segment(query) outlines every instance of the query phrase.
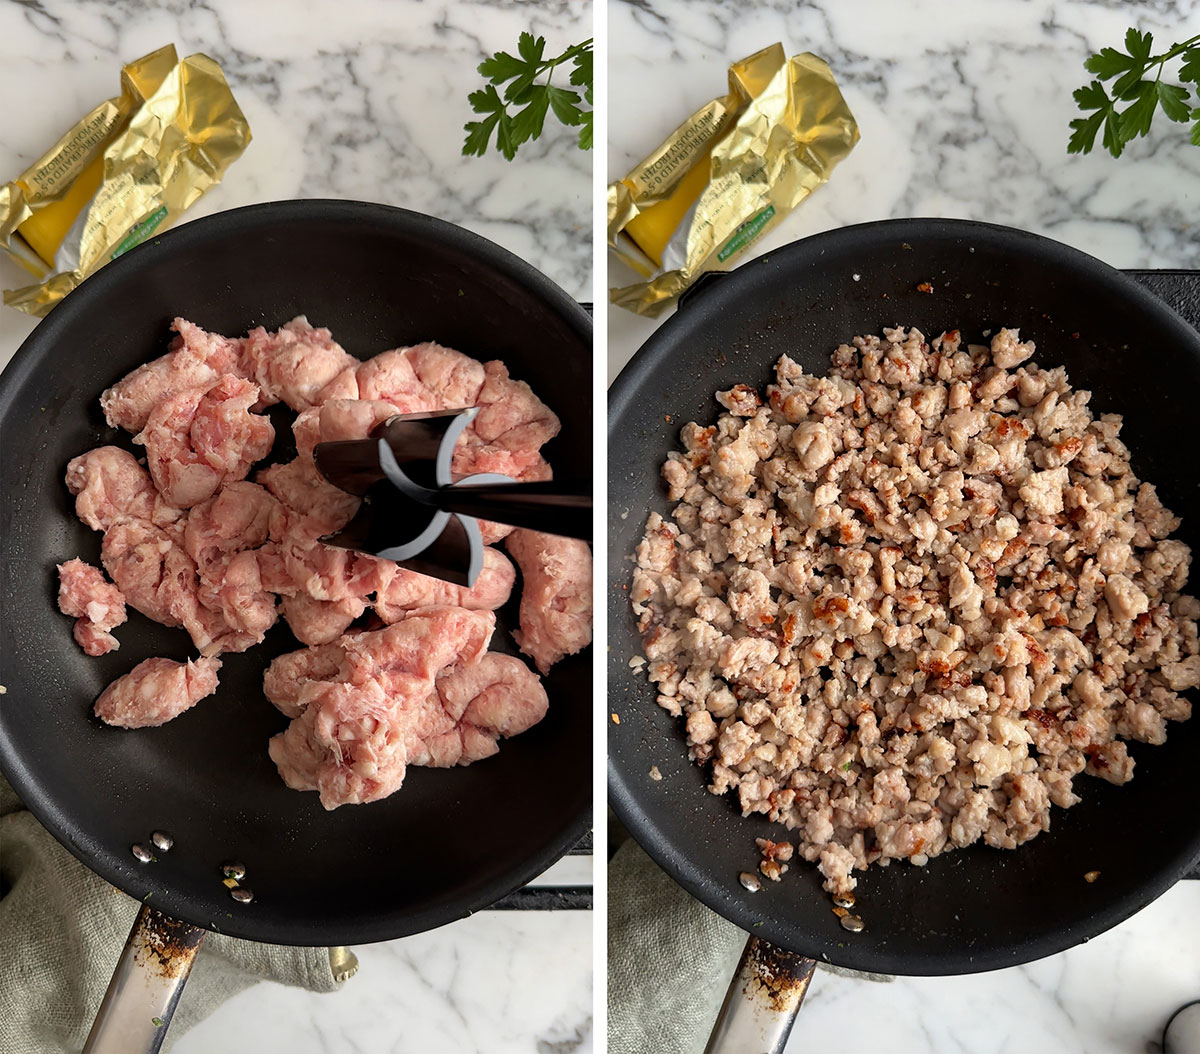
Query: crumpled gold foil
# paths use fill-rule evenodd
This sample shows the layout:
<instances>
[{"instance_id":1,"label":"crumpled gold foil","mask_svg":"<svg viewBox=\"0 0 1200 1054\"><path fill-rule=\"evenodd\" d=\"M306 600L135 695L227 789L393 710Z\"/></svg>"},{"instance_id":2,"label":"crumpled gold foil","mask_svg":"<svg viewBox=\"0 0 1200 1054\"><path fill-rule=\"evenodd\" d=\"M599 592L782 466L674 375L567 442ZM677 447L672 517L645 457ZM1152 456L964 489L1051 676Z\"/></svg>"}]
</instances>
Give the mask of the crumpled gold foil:
<instances>
[{"instance_id":1,"label":"crumpled gold foil","mask_svg":"<svg viewBox=\"0 0 1200 1054\"><path fill-rule=\"evenodd\" d=\"M859 140L859 129L826 62L808 52L787 59L781 44L775 44L729 67L729 93L699 109L627 176L608 187L608 237L610 252L648 280L609 291L612 302L640 314L657 317L703 272L721 267L776 224L819 186Z\"/></svg>"},{"instance_id":2,"label":"crumpled gold foil","mask_svg":"<svg viewBox=\"0 0 1200 1054\"><path fill-rule=\"evenodd\" d=\"M35 284L4 292L4 302L30 314L42 316L90 274L171 223L213 185L250 142L250 129L216 61L197 53L180 61L170 44L122 68L122 94L99 105L76 124L46 154L12 182L0 187L0 250L13 257L39 279Z\"/></svg>"}]
</instances>

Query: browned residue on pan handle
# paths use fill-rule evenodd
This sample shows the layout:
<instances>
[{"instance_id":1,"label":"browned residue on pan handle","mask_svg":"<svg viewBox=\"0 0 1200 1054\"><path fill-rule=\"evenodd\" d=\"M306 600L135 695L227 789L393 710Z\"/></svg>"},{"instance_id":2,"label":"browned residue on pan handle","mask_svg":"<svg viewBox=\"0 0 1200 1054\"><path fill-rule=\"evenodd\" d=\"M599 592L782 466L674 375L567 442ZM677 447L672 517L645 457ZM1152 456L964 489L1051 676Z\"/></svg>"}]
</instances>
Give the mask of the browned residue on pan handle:
<instances>
[{"instance_id":1,"label":"browned residue on pan handle","mask_svg":"<svg viewBox=\"0 0 1200 1054\"><path fill-rule=\"evenodd\" d=\"M189 971L207 931L167 916L153 907L143 906L128 941L138 965L163 978L178 978Z\"/></svg>"},{"instance_id":2,"label":"browned residue on pan handle","mask_svg":"<svg viewBox=\"0 0 1200 1054\"><path fill-rule=\"evenodd\" d=\"M750 1051L760 1054L777 1054L783 1050L798 1011L814 974L817 964L814 960L776 947L752 935L748 941L705 1049L705 1054L745 1054Z\"/></svg>"},{"instance_id":3,"label":"browned residue on pan handle","mask_svg":"<svg viewBox=\"0 0 1200 1054\"><path fill-rule=\"evenodd\" d=\"M763 1000L775 1013L791 1013L798 1009L807 991L817 965L814 960L779 948L752 935L744 950L737 977L743 980L744 992L748 998Z\"/></svg>"},{"instance_id":4,"label":"browned residue on pan handle","mask_svg":"<svg viewBox=\"0 0 1200 1054\"><path fill-rule=\"evenodd\" d=\"M170 917L144 904L136 918L84 1047L83 1054L158 1054L173 1014L206 931Z\"/></svg>"}]
</instances>

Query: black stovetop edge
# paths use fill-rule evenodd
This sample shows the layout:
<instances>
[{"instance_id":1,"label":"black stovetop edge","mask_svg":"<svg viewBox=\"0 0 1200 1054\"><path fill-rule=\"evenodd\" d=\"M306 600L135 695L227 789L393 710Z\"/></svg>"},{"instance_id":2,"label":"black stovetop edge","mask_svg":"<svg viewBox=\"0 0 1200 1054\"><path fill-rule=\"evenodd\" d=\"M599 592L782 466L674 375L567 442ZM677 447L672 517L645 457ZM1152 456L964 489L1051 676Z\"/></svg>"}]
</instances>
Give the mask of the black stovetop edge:
<instances>
[{"instance_id":1,"label":"black stovetop edge","mask_svg":"<svg viewBox=\"0 0 1200 1054\"><path fill-rule=\"evenodd\" d=\"M1200 330L1200 270L1164 270L1130 269L1125 272L1165 302L1193 327Z\"/></svg>"},{"instance_id":2,"label":"black stovetop edge","mask_svg":"<svg viewBox=\"0 0 1200 1054\"><path fill-rule=\"evenodd\" d=\"M592 885L538 887L536 878L533 882L489 906L486 910L593 910ZM593 856L594 832L590 829L565 856Z\"/></svg>"}]
</instances>

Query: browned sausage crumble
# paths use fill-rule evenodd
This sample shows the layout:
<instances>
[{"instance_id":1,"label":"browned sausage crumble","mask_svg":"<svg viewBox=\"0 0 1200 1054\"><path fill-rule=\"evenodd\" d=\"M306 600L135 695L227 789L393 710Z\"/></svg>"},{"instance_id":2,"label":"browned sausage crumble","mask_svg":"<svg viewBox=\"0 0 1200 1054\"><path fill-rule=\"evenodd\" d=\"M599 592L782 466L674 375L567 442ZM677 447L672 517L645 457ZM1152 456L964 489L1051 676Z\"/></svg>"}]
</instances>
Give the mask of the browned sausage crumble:
<instances>
[{"instance_id":1,"label":"browned sausage crumble","mask_svg":"<svg viewBox=\"0 0 1200 1054\"><path fill-rule=\"evenodd\" d=\"M982 839L993 847L1013 848L1049 828L1051 804L1066 808L1079 800L1072 781L1082 771L1120 785L1134 775L1125 740L1163 744L1168 720L1185 720L1192 706L1179 692L1200 685L1199 602L1185 593L1191 550L1169 536L1180 522L1132 472L1118 414L1091 415L1088 392L1071 389L1064 368L1043 369L1029 361L1035 346L1003 328L986 345L963 345L956 329L928 342L918 330L899 328L839 346L827 377L808 376L785 355L765 398L744 384L716 395L727 411L711 426L688 423L662 471L675 505L670 521L652 512L638 552L631 595L659 705L685 719L689 754L698 764L712 763L712 793L737 790L743 814L764 813L797 832L797 854L819 864L828 891L843 896L856 886L851 870L903 858L921 866L932 856Z\"/></svg>"}]
</instances>

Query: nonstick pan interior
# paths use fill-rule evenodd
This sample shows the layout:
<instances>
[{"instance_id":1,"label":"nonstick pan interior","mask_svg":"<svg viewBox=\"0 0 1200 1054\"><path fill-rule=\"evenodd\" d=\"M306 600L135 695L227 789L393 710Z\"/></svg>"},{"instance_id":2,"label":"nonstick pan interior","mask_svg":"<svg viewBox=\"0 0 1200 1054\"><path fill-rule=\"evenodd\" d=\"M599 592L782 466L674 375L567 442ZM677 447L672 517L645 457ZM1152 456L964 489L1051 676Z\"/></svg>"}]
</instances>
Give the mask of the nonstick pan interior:
<instances>
[{"instance_id":1,"label":"nonstick pan interior","mask_svg":"<svg viewBox=\"0 0 1200 1054\"><path fill-rule=\"evenodd\" d=\"M151 655L185 659L191 646L184 633L153 624L136 613L117 632L121 650L99 659L86 657L71 640L71 621L57 612L55 564L76 555L98 564L100 536L76 521L62 477L68 459L103 442L129 447L129 437L106 426L96 402L101 391L132 368L166 350L172 316L181 315L217 333L238 334L259 323L273 328L302 312L362 359L392 347L433 339L483 360L500 358L562 417L563 431L544 451L562 479L590 485L590 321L580 308L540 273L491 243L443 222L400 210L351 202L305 201L250 207L191 223L127 254L87 281L40 325L0 379L0 531L3 543L0 583L0 764L31 810L68 848L112 883L185 921L244 937L281 943L342 944L394 938L460 918L522 885L571 846L590 823L590 649L557 665L548 679L550 714L530 732L502 743L499 755L464 769L411 769L401 792L382 802L324 812L314 794L287 790L267 756L267 740L287 723L261 695L261 674L271 657L299 646L281 622L263 644L242 655L225 655L219 692L165 727L130 732L109 728L90 716L90 703L107 683ZM129 850L157 829L171 833L175 847L149 866L136 863ZM255 901L237 905L221 883L221 864L242 862ZM495 642L513 652L507 629L516 625L517 592L500 615ZM290 457L288 415L277 417L278 456Z\"/></svg>"},{"instance_id":2,"label":"nonstick pan interior","mask_svg":"<svg viewBox=\"0 0 1200 1054\"><path fill-rule=\"evenodd\" d=\"M645 849L698 899L752 933L793 951L850 968L907 974L950 974L1010 966L1065 949L1109 928L1147 904L1179 878L1200 852L1200 821L1195 810L1194 769L1200 742L1200 720L1171 725L1164 747L1130 746L1137 763L1134 781L1120 788L1082 775L1075 784L1084 801L1069 810L1052 810L1052 829L1012 853L976 846L939 856L922 869L902 863L858 873L857 910L867 925L863 933L843 931L814 866L797 861L781 882L752 895L738 884L737 874L757 864L756 836L786 837L783 826L740 816L735 799L708 794L706 774L687 760L680 724L656 706L649 682L627 666L641 646L628 605L630 558L651 508L666 513L670 506L657 471L685 422L712 422L721 410L711 394L739 382L764 386L783 352L812 372L826 373L833 348L850 337L898 324L914 325L930 335L958 327L969 342L1004 324L1037 341L1040 366L1065 365L1075 387L1093 390L1092 411L1123 413L1134 469L1185 522L1177 535L1195 549L1200 541L1193 393L1200 384L1200 336L1134 281L1078 251L1023 232L963 221L903 220L856 226L807 239L755 260L700 290L644 347L615 382L609 398L609 707L621 721L609 726L610 804ZM1090 870L1101 874L1091 885L1082 878ZM647 776L653 765L663 774L660 782Z\"/></svg>"}]
</instances>

